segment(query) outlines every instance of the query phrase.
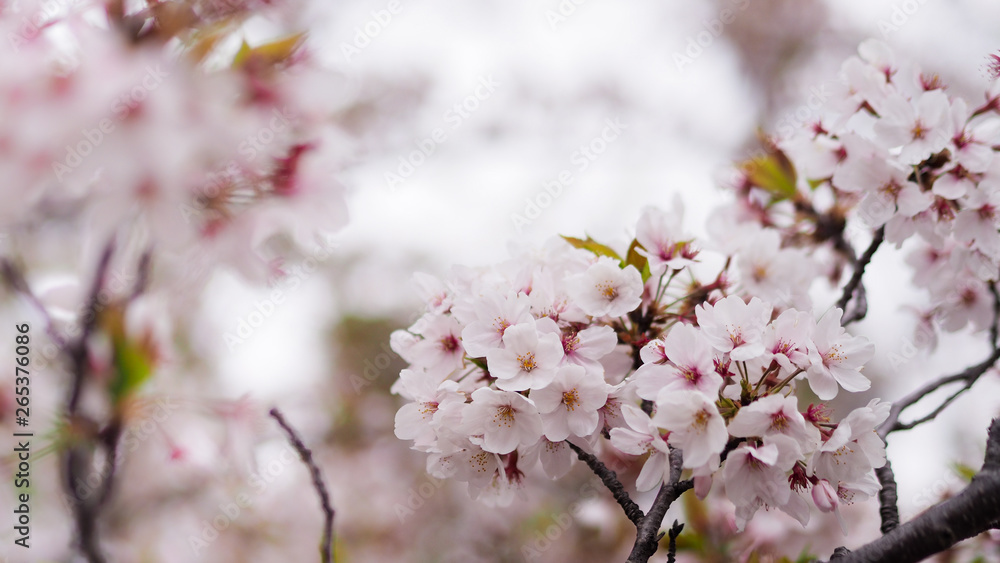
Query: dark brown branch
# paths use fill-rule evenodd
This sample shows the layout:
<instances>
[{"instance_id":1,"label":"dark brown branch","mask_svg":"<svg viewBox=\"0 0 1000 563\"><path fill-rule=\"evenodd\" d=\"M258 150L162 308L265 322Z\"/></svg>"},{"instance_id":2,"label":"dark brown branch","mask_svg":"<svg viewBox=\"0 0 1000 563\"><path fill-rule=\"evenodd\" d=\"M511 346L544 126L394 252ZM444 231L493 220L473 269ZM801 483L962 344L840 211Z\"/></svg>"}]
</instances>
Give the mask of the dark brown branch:
<instances>
[{"instance_id":1,"label":"dark brown branch","mask_svg":"<svg viewBox=\"0 0 1000 563\"><path fill-rule=\"evenodd\" d=\"M676 557L676 542L677 538L684 528L684 524L679 523L679 521L675 520L668 534L669 540L667 558L667 563L675 563Z\"/></svg>"},{"instance_id":2,"label":"dark brown branch","mask_svg":"<svg viewBox=\"0 0 1000 563\"><path fill-rule=\"evenodd\" d=\"M887 459L884 466L875 470L881 486L878 496L880 505L880 511L881 523L880 530L882 534L886 534L890 532L898 526L900 522L900 518L898 509L897 486L890 462Z\"/></svg>"},{"instance_id":3,"label":"dark brown branch","mask_svg":"<svg viewBox=\"0 0 1000 563\"><path fill-rule=\"evenodd\" d=\"M87 341L97 323L99 308L99 297L115 246L113 237L106 245L100 258L87 298L82 321L80 334L69 347L72 377L73 377L69 398L67 402L67 413L72 416L77 412L84 381L88 372Z\"/></svg>"},{"instance_id":4,"label":"dark brown branch","mask_svg":"<svg viewBox=\"0 0 1000 563\"><path fill-rule=\"evenodd\" d=\"M989 430L985 457L982 468L969 485L957 495L929 509L917 517L855 551L836 558L838 562L848 563L882 561L901 563L917 562L950 548L959 542L982 533L992 528L1000 517L1000 419L994 419Z\"/></svg>"},{"instance_id":5,"label":"dark brown branch","mask_svg":"<svg viewBox=\"0 0 1000 563\"><path fill-rule=\"evenodd\" d=\"M730 453L736 449L739 445L746 441L746 438L742 437L737 438L731 438L727 443L720 455L720 463L725 461Z\"/></svg>"},{"instance_id":6,"label":"dark brown branch","mask_svg":"<svg viewBox=\"0 0 1000 563\"><path fill-rule=\"evenodd\" d=\"M644 515L641 509L631 498L625 490L623 484L619 481L615 472L609 468L595 456L585 451L567 440L568 445L577 455L580 460L587 464L594 473L601 479L603 484L610 490L614 498L623 509L627 517L638 527Z\"/></svg>"},{"instance_id":7,"label":"dark brown branch","mask_svg":"<svg viewBox=\"0 0 1000 563\"><path fill-rule=\"evenodd\" d=\"M626 563L647 563L649 559L657 550L659 539L663 536L658 532L669 506L684 492L693 487L693 481L689 479L680 482L683 458L680 451L672 449L669 459L670 473L668 480L661 486L648 512L637 526L637 536L632 550Z\"/></svg>"},{"instance_id":8,"label":"dark brown branch","mask_svg":"<svg viewBox=\"0 0 1000 563\"><path fill-rule=\"evenodd\" d=\"M993 317L989 332L990 336L990 345L992 349L996 349L998 345L998 334L1000 334L1000 293L997 289L996 284L992 282L988 284L988 288L994 300Z\"/></svg>"},{"instance_id":9,"label":"dark brown branch","mask_svg":"<svg viewBox=\"0 0 1000 563\"><path fill-rule=\"evenodd\" d=\"M325 518L325 526L320 550L322 563L329 563L333 562L333 528L335 512L332 506L327 489L320 470L313 459L312 452L305 445L294 429L288 424L277 408L273 408L268 412L277 422L287 434L289 441L296 450L311 473L313 484L317 492Z\"/></svg>"},{"instance_id":10,"label":"dark brown branch","mask_svg":"<svg viewBox=\"0 0 1000 563\"><path fill-rule=\"evenodd\" d=\"M149 285L150 281L150 275L152 263L152 249L147 249L141 256L138 264L137 273L137 280L128 299L133 300L145 292Z\"/></svg>"},{"instance_id":11,"label":"dark brown branch","mask_svg":"<svg viewBox=\"0 0 1000 563\"><path fill-rule=\"evenodd\" d=\"M853 266L854 270L852 276L844 288L841 297L835 305L845 312L842 321L842 325L846 325L864 318L867 313L867 301L866 292L862 281L865 270L879 247L884 240L884 226L876 230L869 246ZM856 304L848 314L846 307L853 297Z\"/></svg>"},{"instance_id":12,"label":"dark brown branch","mask_svg":"<svg viewBox=\"0 0 1000 563\"><path fill-rule=\"evenodd\" d=\"M74 432L90 433L96 424L87 417L80 415L79 408L83 388L90 370L87 343L97 323L99 298L115 246L113 236L105 246L98 263L87 297L79 335L64 347L64 353L68 357L72 380L66 404L66 416ZM87 482L90 475L93 452L89 443L71 444L66 452L65 469L65 488L71 499L79 549L89 563L104 563L105 559L100 548L98 533L99 508L109 495L111 484L102 479L100 493L93 498L87 498L81 495L76 486L77 482ZM109 464L114 464L114 449L117 444L117 432L108 445L107 456Z\"/></svg>"}]
</instances>

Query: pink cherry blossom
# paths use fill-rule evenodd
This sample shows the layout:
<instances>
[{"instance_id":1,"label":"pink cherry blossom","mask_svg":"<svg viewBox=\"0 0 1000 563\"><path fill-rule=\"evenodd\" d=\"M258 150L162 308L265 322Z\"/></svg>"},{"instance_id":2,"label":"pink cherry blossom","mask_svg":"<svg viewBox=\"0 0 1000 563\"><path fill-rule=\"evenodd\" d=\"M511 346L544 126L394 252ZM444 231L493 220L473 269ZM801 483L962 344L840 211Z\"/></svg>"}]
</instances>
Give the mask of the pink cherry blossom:
<instances>
[{"instance_id":1,"label":"pink cherry blossom","mask_svg":"<svg viewBox=\"0 0 1000 563\"><path fill-rule=\"evenodd\" d=\"M754 296L748 303L738 296L729 296L711 305L700 305L695 309L698 323L706 338L717 351L728 352L732 360L743 361L754 358L764 353L762 338L764 329L771 317L772 307Z\"/></svg>"},{"instance_id":2,"label":"pink cherry blossom","mask_svg":"<svg viewBox=\"0 0 1000 563\"><path fill-rule=\"evenodd\" d=\"M563 348L558 336L549 332L539 333L534 320L506 328L503 338L504 348L490 349L487 354L487 362L491 375L497 378L497 387L510 391L520 391L528 389L538 389L546 386L553 380L557 368L563 357Z\"/></svg>"},{"instance_id":3,"label":"pink cherry blossom","mask_svg":"<svg viewBox=\"0 0 1000 563\"><path fill-rule=\"evenodd\" d=\"M463 412L462 425L464 430L473 436L481 436L481 445L484 450L501 454L509 453L519 446L529 446L535 444L542 436L542 421L535 404L529 399L517 393L481 388L471 394L472 401Z\"/></svg>"},{"instance_id":4,"label":"pink cherry blossom","mask_svg":"<svg viewBox=\"0 0 1000 563\"><path fill-rule=\"evenodd\" d=\"M608 316L615 317L624 315L640 306L643 288L642 276L631 264L623 269L615 259L602 255L587 271L568 280L570 298L587 314L594 317Z\"/></svg>"},{"instance_id":5,"label":"pink cherry blossom","mask_svg":"<svg viewBox=\"0 0 1000 563\"><path fill-rule=\"evenodd\" d=\"M725 423L714 402L699 391L666 389L661 392L656 401L656 411L652 419L655 425L670 432L668 439L670 445L683 451L683 467L694 468L708 463L712 456L721 453L729 439Z\"/></svg>"},{"instance_id":6,"label":"pink cherry blossom","mask_svg":"<svg viewBox=\"0 0 1000 563\"><path fill-rule=\"evenodd\" d=\"M569 365L559 368L552 382L545 387L532 391L531 396L541 414L544 432L547 439L556 442L564 440L570 436L585 437L593 433L597 428L599 422L598 409L607 402L610 387L599 374L576 365Z\"/></svg>"},{"instance_id":7,"label":"pink cherry blossom","mask_svg":"<svg viewBox=\"0 0 1000 563\"><path fill-rule=\"evenodd\" d=\"M634 405L630 404L623 404L621 411L627 426L612 428L610 435L611 444L620 451L633 455L649 455L637 479L636 488L640 491L646 491L651 490L660 485L669 475L669 449L667 443L661 436L660 432L655 424L646 413Z\"/></svg>"},{"instance_id":8,"label":"pink cherry blossom","mask_svg":"<svg viewBox=\"0 0 1000 563\"><path fill-rule=\"evenodd\" d=\"M864 337L851 336L840 324L843 312L839 308L835 308L822 317L816 326L813 336L813 345L810 351L811 364L805 373L810 386L820 399L829 400L836 396L840 387L850 392L866 391L872 383L861 373L862 366L874 356L874 345Z\"/></svg>"}]
</instances>

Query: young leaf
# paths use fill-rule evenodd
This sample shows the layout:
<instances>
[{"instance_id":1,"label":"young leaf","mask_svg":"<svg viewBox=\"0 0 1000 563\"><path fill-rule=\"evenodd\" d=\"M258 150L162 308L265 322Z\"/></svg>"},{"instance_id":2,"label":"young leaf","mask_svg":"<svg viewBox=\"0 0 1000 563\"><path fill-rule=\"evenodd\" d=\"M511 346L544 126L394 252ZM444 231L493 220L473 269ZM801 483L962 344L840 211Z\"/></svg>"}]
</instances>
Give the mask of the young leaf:
<instances>
[{"instance_id":1,"label":"young leaf","mask_svg":"<svg viewBox=\"0 0 1000 563\"><path fill-rule=\"evenodd\" d=\"M625 265L633 265L641 273L643 284L651 277L651 272L649 268L647 258L638 252L637 249L642 247L636 239L634 239L630 245L626 256Z\"/></svg>"},{"instance_id":2,"label":"young leaf","mask_svg":"<svg viewBox=\"0 0 1000 563\"><path fill-rule=\"evenodd\" d=\"M599 256L608 256L616 259L622 262L622 268L626 265L622 259L613 249L594 240L588 236L586 240L573 237L563 236L561 237L576 248L581 248L589 251Z\"/></svg>"}]
</instances>

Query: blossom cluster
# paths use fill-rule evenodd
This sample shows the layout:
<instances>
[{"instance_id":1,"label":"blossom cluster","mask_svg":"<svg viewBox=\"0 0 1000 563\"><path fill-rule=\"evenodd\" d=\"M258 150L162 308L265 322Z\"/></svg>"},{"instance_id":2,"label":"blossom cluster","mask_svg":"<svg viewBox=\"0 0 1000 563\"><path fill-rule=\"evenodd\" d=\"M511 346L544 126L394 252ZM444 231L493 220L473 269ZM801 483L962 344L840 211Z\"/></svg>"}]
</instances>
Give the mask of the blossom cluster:
<instances>
[{"instance_id":1,"label":"blossom cluster","mask_svg":"<svg viewBox=\"0 0 1000 563\"><path fill-rule=\"evenodd\" d=\"M509 503L530 470L537 466L553 480L567 474L576 456L574 448L599 454L606 448L646 459L635 485L640 492L653 489L669 478L671 450L678 450L698 494L704 497L718 480L735 506L741 528L761 506L780 509L805 522L809 514L808 498L823 511L836 511L839 504L873 495L880 488L872 470L885 462L883 443L872 430L888 416L888 405L875 400L834 423L823 404L800 407L794 389L805 383L822 401L834 398L841 389L857 393L871 386L861 369L874 353L873 344L841 327L841 309L830 309L819 318L783 299L776 306L753 295L749 288L767 287L759 269L735 264L773 265L795 249L770 248L770 262L751 254L719 256L725 264L707 284L697 277L706 254L679 230L681 215L647 207L637 225L635 238L624 253L590 239L556 238L541 249L520 251L509 261L488 268L456 268L446 280L419 273L414 280L428 310L410 328L393 333L391 345L409 364L392 389L407 400L395 417L396 436L428 454L428 471L436 477L468 482L472 495L492 503ZM776 295L789 295L795 276L769 279ZM773 229L760 229L758 237L775 236Z\"/></svg>"},{"instance_id":2,"label":"blossom cluster","mask_svg":"<svg viewBox=\"0 0 1000 563\"><path fill-rule=\"evenodd\" d=\"M943 330L956 331L970 325L976 330L986 329L992 316L993 300L989 283L997 280L1000 265L1000 159L996 159L1000 122L1000 83L995 74L981 101L970 101L950 93L943 79L895 56L885 44L872 40L862 43L856 56L848 58L841 67L841 80L824 112L792 135L772 142L767 155L747 163L733 185L740 196L728 213L750 223L775 226L782 230L782 242L796 246L833 242L832 249L850 262L851 256L842 242L846 236L882 229L885 241L899 246L908 239L917 240L907 261L914 268L913 283L929 292L931 306L920 315L926 324L936 323Z\"/></svg>"},{"instance_id":3,"label":"blossom cluster","mask_svg":"<svg viewBox=\"0 0 1000 563\"><path fill-rule=\"evenodd\" d=\"M6 78L0 88L0 172L6 180L0 194L8 203L0 212L6 242L23 250L23 260L47 263L62 258L52 254L65 248L66 257L95 261L94 251L114 236L134 246L132 259L148 248L157 248L157 273L178 272L174 279L203 280L192 274L226 263L254 280L276 275L276 257L264 244L278 236L292 239L302 249L315 246L314 232L338 229L346 218L342 189L330 173L339 147L328 118L343 102L331 95L324 100L315 95L316 86L330 80L304 47L302 35L290 35L228 53L223 48L250 15L268 16L260 2L177 2L163 7L82 1L53 10L51 2L0 3L0 34L5 38L0 73ZM33 226L50 221L60 221L59 245L39 240ZM80 246L64 244L79 239Z\"/></svg>"}]
</instances>

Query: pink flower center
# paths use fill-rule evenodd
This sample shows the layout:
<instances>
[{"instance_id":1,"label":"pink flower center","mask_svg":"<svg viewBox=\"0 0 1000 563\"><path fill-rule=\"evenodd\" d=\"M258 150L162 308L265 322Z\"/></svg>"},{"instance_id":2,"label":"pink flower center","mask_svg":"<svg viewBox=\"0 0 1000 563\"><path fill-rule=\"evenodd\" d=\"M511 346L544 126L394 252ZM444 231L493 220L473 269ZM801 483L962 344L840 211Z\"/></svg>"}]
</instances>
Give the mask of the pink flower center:
<instances>
[{"instance_id":1,"label":"pink flower center","mask_svg":"<svg viewBox=\"0 0 1000 563\"><path fill-rule=\"evenodd\" d=\"M448 335L440 339L441 346L444 350L450 353L455 352L459 346L457 338L453 335Z\"/></svg>"}]
</instances>

